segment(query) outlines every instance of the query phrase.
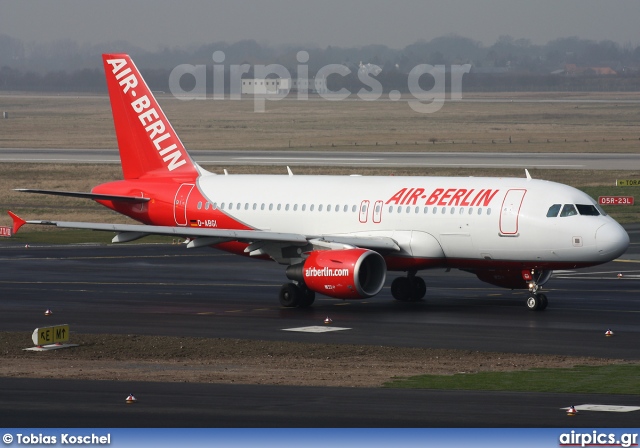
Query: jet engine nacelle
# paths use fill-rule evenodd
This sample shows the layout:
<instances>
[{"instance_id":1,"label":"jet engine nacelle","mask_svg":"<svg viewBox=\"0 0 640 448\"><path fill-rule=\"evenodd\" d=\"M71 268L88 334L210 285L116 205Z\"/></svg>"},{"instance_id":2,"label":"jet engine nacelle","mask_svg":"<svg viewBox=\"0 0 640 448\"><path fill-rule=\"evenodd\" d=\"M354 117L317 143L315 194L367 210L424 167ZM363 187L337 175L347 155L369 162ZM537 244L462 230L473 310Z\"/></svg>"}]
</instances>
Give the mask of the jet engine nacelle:
<instances>
[{"instance_id":1,"label":"jet engine nacelle","mask_svg":"<svg viewBox=\"0 0 640 448\"><path fill-rule=\"evenodd\" d=\"M545 284L550 278L553 272L552 270L545 270L537 271L532 275L525 275L526 270L516 270L505 269L503 270L496 270L476 271L474 272L481 281L497 286L510 289L529 289L531 280L535 281L538 286Z\"/></svg>"},{"instance_id":2,"label":"jet engine nacelle","mask_svg":"<svg viewBox=\"0 0 640 448\"><path fill-rule=\"evenodd\" d=\"M358 299L371 297L379 293L383 286L386 278L386 264L382 256L376 252L364 249L355 248L353 249L312 251L304 262L296 265L288 266L286 273L287 277L298 282L302 282L312 291L332 297L343 299Z\"/></svg>"}]
</instances>

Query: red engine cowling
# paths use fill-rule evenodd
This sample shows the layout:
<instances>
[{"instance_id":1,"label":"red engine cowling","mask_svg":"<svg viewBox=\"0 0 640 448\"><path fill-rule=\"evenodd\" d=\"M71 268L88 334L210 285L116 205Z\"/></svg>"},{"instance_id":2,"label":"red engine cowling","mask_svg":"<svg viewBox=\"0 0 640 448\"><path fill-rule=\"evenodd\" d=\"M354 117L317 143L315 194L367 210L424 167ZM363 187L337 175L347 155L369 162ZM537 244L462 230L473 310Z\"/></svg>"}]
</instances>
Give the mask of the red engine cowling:
<instances>
[{"instance_id":1,"label":"red engine cowling","mask_svg":"<svg viewBox=\"0 0 640 448\"><path fill-rule=\"evenodd\" d=\"M286 273L288 278L302 282L311 290L328 296L343 299L359 299L373 296L380 292L386 279L386 264L382 256L376 252L370 250L356 249L313 251L303 263L296 265L288 266Z\"/></svg>"}]
</instances>

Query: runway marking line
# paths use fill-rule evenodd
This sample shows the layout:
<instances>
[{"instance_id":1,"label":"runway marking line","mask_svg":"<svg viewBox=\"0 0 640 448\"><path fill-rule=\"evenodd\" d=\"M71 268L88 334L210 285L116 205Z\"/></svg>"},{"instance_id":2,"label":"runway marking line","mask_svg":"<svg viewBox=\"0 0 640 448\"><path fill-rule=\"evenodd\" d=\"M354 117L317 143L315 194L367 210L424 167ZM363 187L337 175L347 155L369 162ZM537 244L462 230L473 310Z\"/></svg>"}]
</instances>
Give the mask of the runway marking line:
<instances>
[{"instance_id":1,"label":"runway marking line","mask_svg":"<svg viewBox=\"0 0 640 448\"><path fill-rule=\"evenodd\" d=\"M575 406L575 409L579 411L585 411L608 412L632 412L640 410L640 407L634 406L607 405L590 404L585 404L583 405ZM570 408L560 408L567 411Z\"/></svg>"},{"instance_id":2,"label":"runway marking line","mask_svg":"<svg viewBox=\"0 0 640 448\"><path fill-rule=\"evenodd\" d=\"M300 327L296 328L282 329L282 331L302 332L311 333L323 333L328 332L339 331L350 330L351 328L338 327L326 326L310 326L306 327Z\"/></svg>"}]
</instances>

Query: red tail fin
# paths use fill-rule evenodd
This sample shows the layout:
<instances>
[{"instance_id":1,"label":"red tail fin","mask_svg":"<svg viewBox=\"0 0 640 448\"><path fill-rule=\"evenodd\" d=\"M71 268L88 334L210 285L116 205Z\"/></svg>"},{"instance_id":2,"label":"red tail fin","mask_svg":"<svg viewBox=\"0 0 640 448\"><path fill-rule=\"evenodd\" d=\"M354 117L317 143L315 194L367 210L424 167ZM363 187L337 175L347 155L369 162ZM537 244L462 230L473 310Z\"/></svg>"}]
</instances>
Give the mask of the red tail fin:
<instances>
[{"instance_id":1,"label":"red tail fin","mask_svg":"<svg viewBox=\"0 0 640 448\"><path fill-rule=\"evenodd\" d=\"M130 57L125 54L103 54L103 61L114 121L119 150L125 179L135 179L146 176L162 176L166 175L197 178L198 168L192 160Z\"/></svg>"}]
</instances>

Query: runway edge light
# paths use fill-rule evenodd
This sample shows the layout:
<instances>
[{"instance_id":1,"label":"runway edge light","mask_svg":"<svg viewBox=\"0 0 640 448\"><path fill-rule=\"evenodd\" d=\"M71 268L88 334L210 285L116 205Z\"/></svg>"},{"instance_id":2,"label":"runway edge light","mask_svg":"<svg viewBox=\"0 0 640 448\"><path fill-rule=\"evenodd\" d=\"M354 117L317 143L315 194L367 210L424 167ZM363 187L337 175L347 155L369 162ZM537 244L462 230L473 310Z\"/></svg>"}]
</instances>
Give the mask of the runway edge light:
<instances>
[{"instance_id":1,"label":"runway edge light","mask_svg":"<svg viewBox=\"0 0 640 448\"><path fill-rule=\"evenodd\" d=\"M127 400L125 400L127 404L133 404L137 402L137 401L136 397L131 394L125 399Z\"/></svg>"},{"instance_id":2,"label":"runway edge light","mask_svg":"<svg viewBox=\"0 0 640 448\"><path fill-rule=\"evenodd\" d=\"M605 332L605 336L609 337L614 335L613 331L610 329L609 329Z\"/></svg>"},{"instance_id":3,"label":"runway edge light","mask_svg":"<svg viewBox=\"0 0 640 448\"><path fill-rule=\"evenodd\" d=\"M575 416L578 412L573 405L568 408L567 413L568 416Z\"/></svg>"}]
</instances>

